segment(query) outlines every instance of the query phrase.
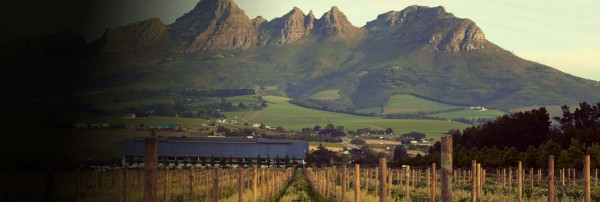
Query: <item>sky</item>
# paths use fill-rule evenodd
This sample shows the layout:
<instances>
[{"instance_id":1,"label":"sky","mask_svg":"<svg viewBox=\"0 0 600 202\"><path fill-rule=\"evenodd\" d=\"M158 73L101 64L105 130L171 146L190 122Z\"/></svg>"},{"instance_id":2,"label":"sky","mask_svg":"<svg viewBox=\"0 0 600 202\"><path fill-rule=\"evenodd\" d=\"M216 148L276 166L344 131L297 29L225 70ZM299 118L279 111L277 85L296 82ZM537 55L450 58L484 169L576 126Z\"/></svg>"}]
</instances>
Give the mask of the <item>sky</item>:
<instances>
[{"instance_id":1,"label":"sky","mask_svg":"<svg viewBox=\"0 0 600 202\"><path fill-rule=\"evenodd\" d=\"M461 0L287 0L234 0L249 17L253 18L260 15L269 20L283 15L288 12L295 6L307 13L312 10L318 18L333 6L338 6L355 26L362 27L368 21L374 20L379 14L394 10L399 11L410 5L441 6L458 17L471 19L482 29L488 40L523 58L551 66L569 74L598 81L600 81L600 11L600 1L596 0ZM159 18L166 24L174 23L175 19L192 9L199 0L66 0L44 1L23 0L9 5L0 5L0 16L5 26L14 27L16 31L0 32L0 43L11 37L31 37L41 32L56 32L69 28L84 34L89 42L101 36L105 29L151 18Z\"/></svg>"}]
</instances>

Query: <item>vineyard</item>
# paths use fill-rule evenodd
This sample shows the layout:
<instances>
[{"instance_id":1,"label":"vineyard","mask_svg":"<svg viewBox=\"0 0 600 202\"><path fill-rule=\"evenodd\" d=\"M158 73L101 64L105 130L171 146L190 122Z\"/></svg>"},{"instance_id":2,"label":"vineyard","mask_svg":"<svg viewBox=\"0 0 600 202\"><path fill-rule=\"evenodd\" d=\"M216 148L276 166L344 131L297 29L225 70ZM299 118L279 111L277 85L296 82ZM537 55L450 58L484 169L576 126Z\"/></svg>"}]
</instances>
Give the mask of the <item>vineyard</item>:
<instances>
[{"instance_id":1,"label":"vineyard","mask_svg":"<svg viewBox=\"0 0 600 202\"><path fill-rule=\"evenodd\" d=\"M474 159L470 168L452 168L452 137L442 137L441 146L441 164L439 168L434 163L427 167L388 167L386 158L380 158L378 167L356 164L331 166L286 168L279 165L265 165L260 168L256 165L245 168L228 165L199 169L184 169L170 170L169 167L158 169L157 138L147 138L146 143L146 159L144 169L132 169L124 168L108 171L62 171L39 173L11 173L2 175L1 198L8 201L213 201L353 201L478 201L600 201L600 188L598 184L598 168L594 169L592 178L589 154L581 159L584 169L559 169L555 173L554 156L548 156L547 168L523 168L521 160L514 167L502 168L485 168Z\"/></svg>"}]
</instances>

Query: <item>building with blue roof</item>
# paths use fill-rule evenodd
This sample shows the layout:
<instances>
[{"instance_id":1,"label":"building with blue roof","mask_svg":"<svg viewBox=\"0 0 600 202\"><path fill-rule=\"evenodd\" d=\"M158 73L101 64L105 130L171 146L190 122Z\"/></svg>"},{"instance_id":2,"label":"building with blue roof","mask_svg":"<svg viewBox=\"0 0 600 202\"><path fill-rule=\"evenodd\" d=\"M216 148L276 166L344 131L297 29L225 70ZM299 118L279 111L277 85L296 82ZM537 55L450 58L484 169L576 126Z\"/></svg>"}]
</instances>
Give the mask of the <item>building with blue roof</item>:
<instances>
[{"instance_id":1,"label":"building with blue roof","mask_svg":"<svg viewBox=\"0 0 600 202\"><path fill-rule=\"evenodd\" d=\"M308 150L309 146L308 142L304 141L281 140L269 139L237 138L211 138L189 137L158 137L158 157L160 162L176 161L189 162L205 160L212 158L217 162L223 159L231 158L235 162L241 159L245 162L249 162L256 163L258 156L263 162L269 156L273 163L276 156L283 160L286 156L290 159L302 163ZM145 154L145 137L136 137L138 138L126 139L124 143L124 156L126 161L143 161Z\"/></svg>"}]
</instances>

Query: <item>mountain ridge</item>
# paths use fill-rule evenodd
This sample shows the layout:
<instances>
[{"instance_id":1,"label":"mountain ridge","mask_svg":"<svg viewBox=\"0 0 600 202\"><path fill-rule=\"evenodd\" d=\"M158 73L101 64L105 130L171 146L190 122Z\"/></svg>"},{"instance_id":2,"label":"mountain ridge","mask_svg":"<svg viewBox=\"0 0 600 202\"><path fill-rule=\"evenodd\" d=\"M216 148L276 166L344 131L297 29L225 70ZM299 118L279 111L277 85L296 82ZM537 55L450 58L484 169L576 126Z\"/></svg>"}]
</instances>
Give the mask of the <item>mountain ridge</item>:
<instances>
[{"instance_id":1,"label":"mountain ridge","mask_svg":"<svg viewBox=\"0 0 600 202\"><path fill-rule=\"evenodd\" d=\"M358 109L379 106L392 94L414 94L453 103L488 106L506 110L513 108L534 105L562 105L584 101L597 102L600 98L598 83L566 74L547 66L522 59L487 40L482 30L470 19L458 18L441 7L410 6L399 11L392 11L382 14L362 27L355 27L335 5L318 19L311 10L307 15L296 6L281 17L267 20L259 16L251 19L232 0L202 0L191 10L167 26L158 19L151 19L107 30L103 36L89 45L78 63L83 68L77 69L77 78L70 78L78 87L70 91L79 92L122 86L149 84L166 88L205 88L212 89L235 88L263 88L262 93L285 96L308 102L311 95L324 90L339 90L340 99L326 103L328 109L352 111Z\"/></svg>"}]
</instances>

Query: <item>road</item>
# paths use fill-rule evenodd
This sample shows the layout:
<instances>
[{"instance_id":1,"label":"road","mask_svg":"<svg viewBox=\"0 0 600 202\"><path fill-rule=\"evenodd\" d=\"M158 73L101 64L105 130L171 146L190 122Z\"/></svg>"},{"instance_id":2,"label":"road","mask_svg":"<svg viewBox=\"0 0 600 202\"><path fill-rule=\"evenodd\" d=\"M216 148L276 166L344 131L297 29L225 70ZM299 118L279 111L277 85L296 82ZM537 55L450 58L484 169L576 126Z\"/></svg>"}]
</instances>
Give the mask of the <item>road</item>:
<instances>
[{"instance_id":1,"label":"road","mask_svg":"<svg viewBox=\"0 0 600 202\"><path fill-rule=\"evenodd\" d=\"M359 149L361 148L357 146L350 143L351 140L350 139L342 138L343 142L342 140L342 144L350 149Z\"/></svg>"}]
</instances>

